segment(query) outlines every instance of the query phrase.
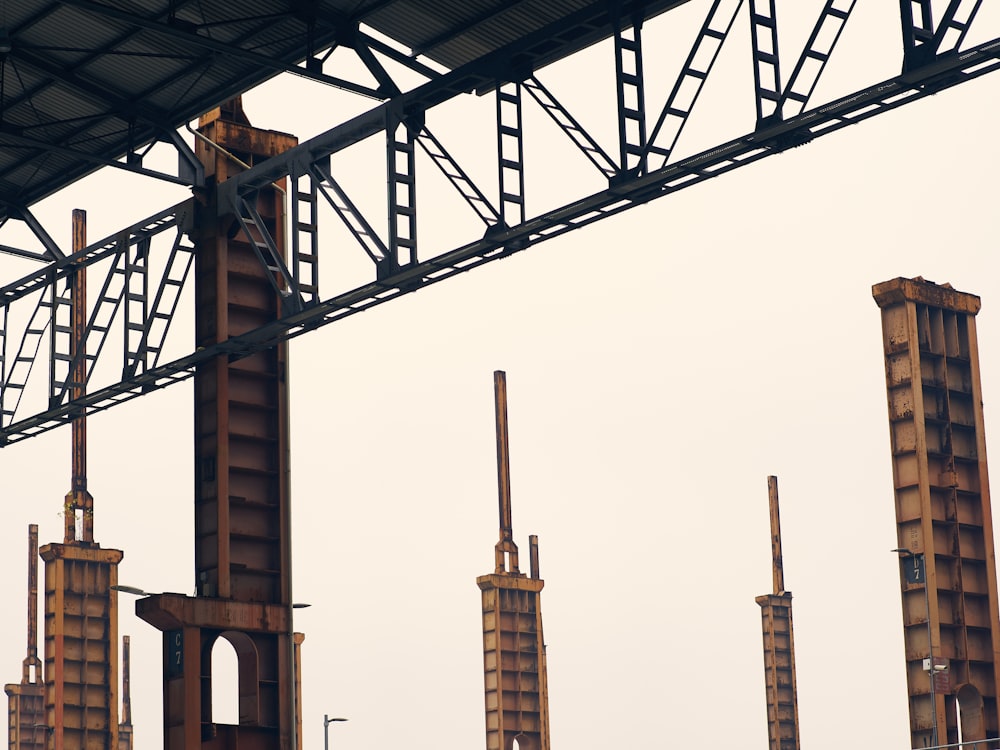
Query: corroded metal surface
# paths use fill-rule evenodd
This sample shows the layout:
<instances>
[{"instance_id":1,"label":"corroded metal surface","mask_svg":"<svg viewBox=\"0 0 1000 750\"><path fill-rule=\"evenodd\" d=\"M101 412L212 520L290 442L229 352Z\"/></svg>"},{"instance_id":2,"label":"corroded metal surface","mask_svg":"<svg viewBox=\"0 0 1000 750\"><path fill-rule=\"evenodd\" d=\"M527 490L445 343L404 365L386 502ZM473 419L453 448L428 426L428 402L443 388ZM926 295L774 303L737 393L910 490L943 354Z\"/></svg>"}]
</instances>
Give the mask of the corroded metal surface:
<instances>
[{"instance_id":1,"label":"corroded metal surface","mask_svg":"<svg viewBox=\"0 0 1000 750\"><path fill-rule=\"evenodd\" d=\"M511 750L516 739L519 750L550 750L546 664L540 598L544 582L539 578L537 536L530 536L530 578L517 569L517 549L512 533L505 374L499 371L494 374L496 400L498 469L500 510L500 538L495 547L496 565L494 573L478 577L477 582L482 594L486 727L486 750Z\"/></svg>"},{"instance_id":2,"label":"corroded metal surface","mask_svg":"<svg viewBox=\"0 0 1000 750\"><path fill-rule=\"evenodd\" d=\"M242 357L219 357L199 365L195 375L195 561L197 598L164 593L138 601L137 614L164 632L164 746L166 750L237 747L247 750L292 750L297 746L294 647L291 623L286 344ZM198 346L210 346L274 320L281 315L283 284L278 269L283 267L284 186L269 184L240 206L238 215L217 210L215 189L233 175L296 144L292 136L251 127L237 99L201 118L198 151L208 184L191 235L196 247L196 335ZM236 684L222 687L222 692L238 695L238 725L215 722L212 712L211 652L220 638L231 643L238 661ZM268 246L263 237L279 237L277 246Z\"/></svg>"},{"instance_id":3,"label":"corroded metal surface","mask_svg":"<svg viewBox=\"0 0 1000 750\"><path fill-rule=\"evenodd\" d=\"M11 750L40 750L46 746L47 734L43 725L45 717L44 704L44 684L42 680L42 663L38 656L37 643L38 619L37 615L38 599L38 526L32 523L29 527L28 562L27 632L27 653L22 666L22 678L20 684L7 684L4 689L8 696L8 745Z\"/></svg>"},{"instance_id":4,"label":"corroded metal surface","mask_svg":"<svg viewBox=\"0 0 1000 750\"><path fill-rule=\"evenodd\" d=\"M958 742L1000 735L998 716L998 671L1000 640L992 515L990 504L975 316L980 306L978 297L923 280L899 278L876 285L872 292L881 310L897 527L912 747Z\"/></svg>"},{"instance_id":5,"label":"corroded metal surface","mask_svg":"<svg viewBox=\"0 0 1000 750\"><path fill-rule=\"evenodd\" d=\"M95 544L75 542L68 544L51 544L41 547L40 554L45 564L45 634L44 651L45 673L45 725L51 728L50 750L105 750L118 746L118 627L117 594L111 587L117 585L117 567L123 556L121 551L101 548Z\"/></svg>"},{"instance_id":6,"label":"corroded metal surface","mask_svg":"<svg viewBox=\"0 0 1000 750\"><path fill-rule=\"evenodd\" d=\"M755 601L761 608L769 746L770 750L796 750L800 747L792 611L792 593L784 590L783 560L781 543L777 477L768 476L768 486L771 532L773 593L756 597Z\"/></svg>"},{"instance_id":7,"label":"corroded metal surface","mask_svg":"<svg viewBox=\"0 0 1000 750\"><path fill-rule=\"evenodd\" d=\"M87 473L87 438L86 413L72 419L72 469L71 488L65 499L63 514L64 518L64 543L70 543L76 540L93 543L93 498L88 490ZM74 363L71 370L67 374L73 398L78 399L84 395L87 376L86 336L87 322L87 275L85 265L73 271L71 278L69 353L70 361ZM72 215L72 241L74 253L82 251L86 246L86 212L75 208Z\"/></svg>"},{"instance_id":8,"label":"corroded metal surface","mask_svg":"<svg viewBox=\"0 0 1000 750\"><path fill-rule=\"evenodd\" d=\"M132 750L134 743L131 712L130 677L130 637L126 634L122 639L122 709L120 717L118 741L118 750Z\"/></svg>"}]
</instances>

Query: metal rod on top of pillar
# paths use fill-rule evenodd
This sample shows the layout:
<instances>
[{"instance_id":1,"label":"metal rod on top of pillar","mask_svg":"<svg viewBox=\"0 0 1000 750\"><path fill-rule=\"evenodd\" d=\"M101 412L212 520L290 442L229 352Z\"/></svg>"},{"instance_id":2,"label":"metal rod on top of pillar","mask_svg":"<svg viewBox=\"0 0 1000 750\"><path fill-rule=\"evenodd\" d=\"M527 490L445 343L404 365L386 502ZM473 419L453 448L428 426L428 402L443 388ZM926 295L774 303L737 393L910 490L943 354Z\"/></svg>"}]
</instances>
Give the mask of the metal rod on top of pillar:
<instances>
[{"instance_id":1,"label":"metal rod on top of pillar","mask_svg":"<svg viewBox=\"0 0 1000 750\"><path fill-rule=\"evenodd\" d=\"M771 531L773 591L776 595L784 592L784 586L782 556L777 477L772 475L767 477Z\"/></svg>"},{"instance_id":2,"label":"metal rod on top of pillar","mask_svg":"<svg viewBox=\"0 0 1000 750\"><path fill-rule=\"evenodd\" d=\"M507 417L506 377L504 371L494 371L494 378L496 421L498 485L501 540L512 540L512 518L511 503Z\"/></svg>"},{"instance_id":3,"label":"metal rod on top of pillar","mask_svg":"<svg viewBox=\"0 0 1000 750\"><path fill-rule=\"evenodd\" d=\"M506 572L519 573L517 545L513 542L510 479L506 384L505 371L494 371L498 485L500 529L500 539L495 548L497 573ZM506 570L509 562L510 570Z\"/></svg>"},{"instance_id":4,"label":"metal rod on top of pillar","mask_svg":"<svg viewBox=\"0 0 1000 750\"><path fill-rule=\"evenodd\" d=\"M64 510L64 542L69 543L78 540L89 543L93 543L93 499L87 488L86 413L82 412L72 420L72 468L71 489L66 498ZM71 369L67 376L71 384L71 399L75 401L84 397L87 372L85 343L86 325L86 266L81 266L74 271L71 277L71 301L72 329L69 349ZM80 209L74 209L72 215L72 250L74 254L86 248L86 212Z\"/></svg>"},{"instance_id":5,"label":"metal rod on top of pillar","mask_svg":"<svg viewBox=\"0 0 1000 750\"><path fill-rule=\"evenodd\" d=\"M529 555L530 577L518 571L517 551L512 532L507 429L505 372L495 371L494 376L496 407L497 454L500 504L500 541L495 545L496 567L494 573L476 577L482 596L484 677L486 715L486 750L510 750L513 746L526 750L550 750L549 732L547 669L542 623L540 595L544 582L539 576L537 535L529 536Z\"/></svg>"},{"instance_id":6,"label":"metal rod on top of pillar","mask_svg":"<svg viewBox=\"0 0 1000 750\"><path fill-rule=\"evenodd\" d=\"M27 653L23 663L22 684L31 684L42 683L42 664L38 656L37 640L38 620L38 526L34 524L29 524L29 533L28 566L27 635Z\"/></svg>"},{"instance_id":7,"label":"metal rod on top of pillar","mask_svg":"<svg viewBox=\"0 0 1000 750\"><path fill-rule=\"evenodd\" d=\"M773 593L756 597L755 601L761 608L764 665L765 669L765 697L767 709L768 739L769 750L799 750L800 742L798 723L796 674L795 669L792 606L792 593L785 590L780 525L778 487L777 477L772 475L767 477L771 538Z\"/></svg>"}]
</instances>

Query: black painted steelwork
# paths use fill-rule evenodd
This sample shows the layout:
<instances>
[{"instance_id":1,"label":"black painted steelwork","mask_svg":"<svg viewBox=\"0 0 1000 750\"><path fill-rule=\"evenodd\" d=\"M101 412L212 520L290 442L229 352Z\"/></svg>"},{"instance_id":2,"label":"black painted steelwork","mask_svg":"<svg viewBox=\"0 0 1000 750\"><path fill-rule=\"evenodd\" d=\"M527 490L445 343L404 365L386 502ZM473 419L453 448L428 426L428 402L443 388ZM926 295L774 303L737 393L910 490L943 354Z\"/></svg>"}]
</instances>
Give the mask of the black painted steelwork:
<instances>
[{"instance_id":1,"label":"black painted steelwork","mask_svg":"<svg viewBox=\"0 0 1000 750\"><path fill-rule=\"evenodd\" d=\"M479 64L495 53L528 72L614 34L615 28L607 0L561 0L557 7L548 0L479 0L475 5L447 0L422 0L416 13L411 0L153 0L125 5L104 0L20 0L5 7L0 30L0 222L22 218L24 209L93 171L107 166L189 186L202 183L201 165L177 131L206 111L281 73L288 73L375 101L395 99L400 89L383 64L390 61L430 80L454 68ZM690 0L616 0L622 16L645 19L684 4ZM142 163L156 143L172 144L181 162L175 173L155 170ZM330 59L335 50L350 50L362 66L357 71ZM371 29L399 43L393 46L375 37Z\"/></svg>"},{"instance_id":2,"label":"black painted steelwork","mask_svg":"<svg viewBox=\"0 0 1000 750\"><path fill-rule=\"evenodd\" d=\"M714 0L662 110L627 103L641 89L638 23L616 43L618 144L608 149L528 69L511 81L496 76L512 70L506 49L435 78L227 180L219 189L218 206L202 207L193 198L68 258L56 258L38 271L0 289L3 329L0 333L0 442L18 441L63 424L82 411L94 412L191 376L194 366L219 355L236 359L557 236L978 77L1000 68L1000 39L957 52L980 5L952 2L933 30L935 54L914 68L913 45L904 45L904 73L810 110L808 102L855 4L854 0L827 0L785 86L777 77L777 60L754 54L758 113L753 131L692 156L676 158L675 146L723 44L732 34L743 0ZM190 249L183 239L195 210L213 210L245 231L253 224L260 239L256 251L284 299L282 318L220 343L193 351L188 337L166 353L178 303L187 288ZM105 370L104 381L91 380L86 395L73 402L57 376L36 390L47 392L45 402L20 403L36 356L45 357L40 339L74 266L103 264L109 281L90 313L87 349L96 358L87 372ZM596 166L599 187L555 209L528 215L531 158L524 151L526 90L581 156ZM479 155L495 154L498 185L483 187L427 126L428 114L437 106L472 90L492 92L497 99L495 147L480 148ZM417 209L424 172L417 180L416 145L444 175L457 196L479 220L480 231L452 249L430 251L416 240ZM335 157L353 145L380 133L385 140L385 171L389 184L386 216L371 216L349 196L351 173L335 166ZM268 235L252 212L255 193L287 177L291 222L283 239L291 247L289 266L275 261L279 239ZM337 217L371 266L361 284L320 270L321 263L340 258L342 245L321 240L322 217ZM112 334L111 318L135 334L117 363L103 344ZM774 5L757 0L751 21L768 36L778 23ZM128 290L117 279L143 258L141 290ZM107 315L126 298L137 304L129 315ZM902 12L903 39L921 36L908 27L913 18ZM761 85L759 71L774 67L773 85ZM537 38L517 43L532 48Z\"/></svg>"}]
</instances>

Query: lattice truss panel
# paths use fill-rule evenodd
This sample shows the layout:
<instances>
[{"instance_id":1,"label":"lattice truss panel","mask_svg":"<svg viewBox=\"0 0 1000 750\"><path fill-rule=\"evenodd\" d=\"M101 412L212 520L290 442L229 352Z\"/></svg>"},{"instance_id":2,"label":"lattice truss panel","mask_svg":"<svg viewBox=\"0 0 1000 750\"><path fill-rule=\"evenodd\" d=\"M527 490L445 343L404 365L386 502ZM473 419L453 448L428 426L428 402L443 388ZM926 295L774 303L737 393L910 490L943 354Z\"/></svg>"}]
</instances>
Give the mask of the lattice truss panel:
<instances>
[{"instance_id":1,"label":"lattice truss panel","mask_svg":"<svg viewBox=\"0 0 1000 750\"><path fill-rule=\"evenodd\" d=\"M95 411L190 376L197 364L221 354L235 359L559 235L754 162L999 68L1000 22L977 0L917 0L899 4L897 23L878 41L898 59L901 76L868 82L846 97L818 100L825 74L839 60L863 72L872 48L838 44L856 13L857 0L695 0L643 23L623 11L614 37L585 54L603 56L609 74L595 81L517 68L500 52L405 87L382 68L387 101L225 182L217 210L237 227L258 224L253 212L257 191L286 177L288 221L280 238L263 231L254 250L284 299L282 318L213 346L196 349L186 324L192 250L184 235L193 202L171 208L67 258L37 223L30 225L49 262L37 271L0 288L0 444L23 439L65 423L74 413ZM89 361L87 395L70 400L67 279L80 264L89 266L90 305L85 352ZM730 139L704 149L699 104L712 98L709 119L732 129ZM668 36L678 62L667 70L660 54ZM589 98L610 103L597 109L580 105L581 85ZM719 81L725 86L725 97L701 96ZM289 247L288 262L280 261L276 247ZM779 33L785 24L795 32L786 38ZM556 65L573 66L572 56Z\"/></svg>"}]
</instances>

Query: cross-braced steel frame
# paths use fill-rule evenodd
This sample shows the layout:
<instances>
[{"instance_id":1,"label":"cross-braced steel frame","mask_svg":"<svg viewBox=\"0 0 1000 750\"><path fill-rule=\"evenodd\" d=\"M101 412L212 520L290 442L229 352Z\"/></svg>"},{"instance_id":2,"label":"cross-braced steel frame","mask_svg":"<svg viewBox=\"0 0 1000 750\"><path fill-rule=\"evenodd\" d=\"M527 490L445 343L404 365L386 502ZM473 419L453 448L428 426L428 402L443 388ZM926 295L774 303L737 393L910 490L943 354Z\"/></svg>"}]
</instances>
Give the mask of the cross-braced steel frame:
<instances>
[{"instance_id":1,"label":"cross-braced steel frame","mask_svg":"<svg viewBox=\"0 0 1000 750\"><path fill-rule=\"evenodd\" d=\"M605 143L542 82L542 72L518 68L509 55L497 53L401 92L385 74L379 85L388 97L382 104L235 176L220 186L218 206L201 206L196 195L75 254L62 253L39 225L36 233L46 247L44 267L0 288L0 444L18 441L191 376L196 365L219 355L236 359L654 199L662 197L1000 69L1000 39L965 47L982 2L973 0L900 0L900 35L890 41L900 55L902 74L817 106L813 96L856 6L856 0L825 0L800 51L786 60L778 47L779 0L705 0L703 18L664 102L653 103L642 37L657 19L645 22L619 3L613 42L617 143ZM254 252L284 300L280 319L208 347L193 349L192 339L173 333L191 281L192 247L185 237L197 211L213 210L246 233L264 226L254 209L257 194L287 177L288 222L281 238L259 230ZM680 156L676 147L728 40L748 32L752 51L748 80L756 107L750 131L696 154ZM574 200L533 214L533 176L546 171L525 147L534 121L524 115L530 106L544 113L593 173L596 189L581 187ZM438 107L473 90L496 98L495 131L481 134L480 156L492 154L492 180L462 166L444 138L429 126ZM461 243L441 249L421 245L419 229L438 197L423 202L426 166L437 170L477 228ZM83 389L69 377L75 370L65 319L73 273L84 265L103 282L88 311L85 346L88 380ZM370 172L384 172L388 189L384 211L362 209L355 169L338 167L340 155L368 138L384 139L383 163L370 162ZM368 259L363 277L321 272L346 257ZM276 249L288 246L287 263Z\"/></svg>"}]
</instances>

